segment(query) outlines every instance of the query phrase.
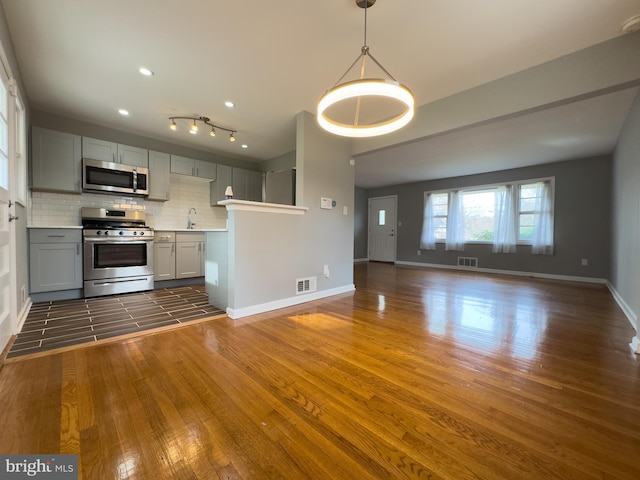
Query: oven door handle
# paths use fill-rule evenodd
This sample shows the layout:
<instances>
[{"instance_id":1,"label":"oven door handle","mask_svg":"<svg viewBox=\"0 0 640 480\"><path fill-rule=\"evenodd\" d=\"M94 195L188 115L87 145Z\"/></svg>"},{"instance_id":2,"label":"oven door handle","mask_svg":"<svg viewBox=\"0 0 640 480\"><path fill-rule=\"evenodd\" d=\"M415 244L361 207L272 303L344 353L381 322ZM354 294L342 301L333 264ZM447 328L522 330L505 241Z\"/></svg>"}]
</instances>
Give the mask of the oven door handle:
<instances>
[{"instance_id":1,"label":"oven door handle","mask_svg":"<svg viewBox=\"0 0 640 480\"><path fill-rule=\"evenodd\" d=\"M145 244L153 242L153 238L144 238L146 239L138 238L129 240L125 239L116 238L114 237L113 239L109 238L110 239L102 238L85 238L83 243L91 243L91 244L95 243L128 244Z\"/></svg>"}]
</instances>

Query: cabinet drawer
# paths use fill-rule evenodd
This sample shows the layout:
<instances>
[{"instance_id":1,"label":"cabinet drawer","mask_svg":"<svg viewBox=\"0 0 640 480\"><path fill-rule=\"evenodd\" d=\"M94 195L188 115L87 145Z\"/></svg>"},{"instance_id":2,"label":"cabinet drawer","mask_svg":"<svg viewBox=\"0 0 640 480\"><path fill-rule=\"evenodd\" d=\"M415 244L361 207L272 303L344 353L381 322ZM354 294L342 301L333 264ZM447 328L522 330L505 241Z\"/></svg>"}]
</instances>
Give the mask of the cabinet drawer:
<instances>
[{"instance_id":1,"label":"cabinet drawer","mask_svg":"<svg viewBox=\"0 0 640 480\"><path fill-rule=\"evenodd\" d=\"M205 242L205 233L201 232L176 232L176 243L191 242Z\"/></svg>"},{"instance_id":2,"label":"cabinet drawer","mask_svg":"<svg viewBox=\"0 0 640 480\"><path fill-rule=\"evenodd\" d=\"M175 243L175 232L171 231L155 231L154 234L154 242L159 243Z\"/></svg>"},{"instance_id":3,"label":"cabinet drawer","mask_svg":"<svg viewBox=\"0 0 640 480\"><path fill-rule=\"evenodd\" d=\"M29 234L30 244L57 243L82 243L82 229L53 229L30 229Z\"/></svg>"}]
</instances>

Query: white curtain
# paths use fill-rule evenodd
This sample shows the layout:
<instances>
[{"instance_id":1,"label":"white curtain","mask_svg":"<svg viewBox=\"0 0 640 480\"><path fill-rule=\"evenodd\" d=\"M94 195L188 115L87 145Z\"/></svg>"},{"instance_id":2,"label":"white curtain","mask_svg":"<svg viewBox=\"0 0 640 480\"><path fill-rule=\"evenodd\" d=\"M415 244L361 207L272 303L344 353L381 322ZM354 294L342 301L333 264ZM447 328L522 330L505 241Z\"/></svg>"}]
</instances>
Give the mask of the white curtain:
<instances>
[{"instance_id":1,"label":"white curtain","mask_svg":"<svg viewBox=\"0 0 640 480\"><path fill-rule=\"evenodd\" d=\"M445 249L448 250L464 250L464 215L461 191L449 192L448 205L447 230L446 236Z\"/></svg>"},{"instance_id":2,"label":"white curtain","mask_svg":"<svg viewBox=\"0 0 640 480\"><path fill-rule=\"evenodd\" d=\"M424 211L423 218L422 232L420 242L420 249L427 250L436 250L436 242L434 222L433 195L431 194L427 194Z\"/></svg>"},{"instance_id":3,"label":"white curtain","mask_svg":"<svg viewBox=\"0 0 640 480\"><path fill-rule=\"evenodd\" d=\"M495 195L494 237L492 251L495 253L516 253L516 228L514 190L514 185L508 184L499 188Z\"/></svg>"},{"instance_id":4,"label":"white curtain","mask_svg":"<svg viewBox=\"0 0 640 480\"><path fill-rule=\"evenodd\" d=\"M542 182L540 195L537 196L534 215L533 228L532 253L535 254L552 255L554 250L553 239L552 202L552 194L550 181Z\"/></svg>"}]
</instances>

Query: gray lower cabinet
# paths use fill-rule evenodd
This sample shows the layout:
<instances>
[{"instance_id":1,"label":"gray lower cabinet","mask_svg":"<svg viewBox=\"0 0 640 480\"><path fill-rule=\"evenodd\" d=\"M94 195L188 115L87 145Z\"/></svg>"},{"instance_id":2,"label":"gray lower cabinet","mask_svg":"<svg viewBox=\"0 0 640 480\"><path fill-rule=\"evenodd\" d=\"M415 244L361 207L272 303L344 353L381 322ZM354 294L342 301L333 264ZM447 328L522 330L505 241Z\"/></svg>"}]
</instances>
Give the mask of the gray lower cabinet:
<instances>
[{"instance_id":1,"label":"gray lower cabinet","mask_svg":"<svg viewBox=\"0 0 640 480\"><path fill-rule=\"evenodd\" d=\"M170 184L170 155L165 153L149 151L149 194L147 198L149 200L154 200L165 201L169 200Z\"/></svg>"},{"instance_id":2,"label":"gray lower cabinet","mask_svg":"<svg viewBox=\"0 0 640 480\"><path fill-rule=\"evenodd\" d=\"M172 280L176 278L176 253L175 232L163 231L156 231L154 235L154 281Z\"/></svg>"},{"instance_id":3,"label":"gray lower cabinet","mask_svg":"<svg viewBox=\"0 0 640 480\"><path fill-rule=\"evenodd\" d=\"M30 288L31 293L58 291L62 290L79 289L83 288L82 251L82 231L78 229L29 229L29 254Z\"/></svg>"},{"instance_id":4,"label":"gray lower cabinet","mask_svg":"<svg viewBox=\"0 0 640 480\"><path fill-rule=\"evenodd\" d=\"M57 191L62 192L81 193L82 189L81 177L82 145L81 136L33 126L32 131L31 178L31 186L33 190Z\"/></svg>"},{"instance_id":5,"label":"gray lower cabinet","mask_svg":"<svg viewBox=\"0 0 640 480\"><path fill-rule=\"evenodd\" d=\"M201 232L176 232L176 279L199 277L204 276L205 252L205 234Z\"/></svg>"}]
</instances>

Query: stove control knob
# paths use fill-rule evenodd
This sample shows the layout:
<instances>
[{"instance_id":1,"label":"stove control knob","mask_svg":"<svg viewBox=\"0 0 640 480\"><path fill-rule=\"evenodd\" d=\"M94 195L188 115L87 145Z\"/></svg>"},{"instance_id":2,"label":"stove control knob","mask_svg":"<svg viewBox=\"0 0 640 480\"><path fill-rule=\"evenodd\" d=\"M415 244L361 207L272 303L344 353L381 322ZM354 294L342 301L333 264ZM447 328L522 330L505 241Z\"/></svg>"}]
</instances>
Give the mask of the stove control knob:
<instances>
[{"instance_id":1,"label":"stove control knob","mask_svg":"<svg viewBox=\"0 0 640 480\"><path fill-rule=\"evenodd\" d=\"M119 231L119 235L123 235L124 234L123 231Z\"/></svg>"},{"instance_id":2,"label":"stove control knob","mask_svg":"<svg viewBox=\"0 0 640 480\"><path fill-rule=\"evenodd\" d=\"M142 237L144 235L144 231L141 231L140 234Z\"/></svg>"},{"instance_id":3,"label":"stove control knob","mask_svg":"<svg viewBox=\"0 0 640 480\"><path fill-rule=\"evenodd\" d=\"M98 235L100 235L102 232L98 230L96 233Z\"/></svg>"},{"instance_id":4,"label":"stove control knob","mask_svg":"<svg viewBox=\"0 0 640 480\"><path fill-rule=\"evenodd\" d=\"M104 232L105 235L109 235L109 231L108 230Z\"/></svg>"},{"instance_id":5,"label":"stove control knob","mask_svg":"<svg viewBox=\"0 0 640 480\"><path fill-rule=\"evenodd\" d=\"M135 231L134 230L133 235L137 235L137 232Z\"/></svg>"}]
</instances>

